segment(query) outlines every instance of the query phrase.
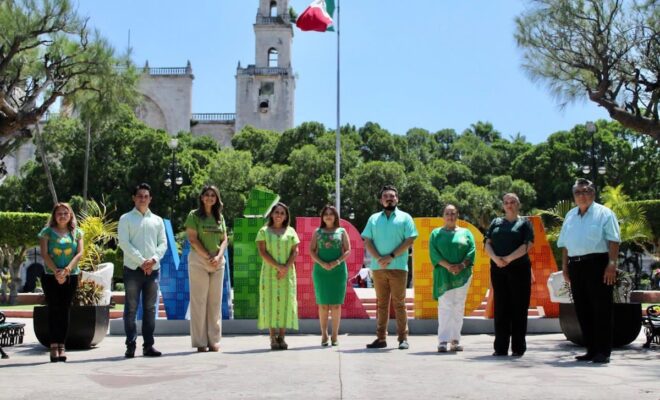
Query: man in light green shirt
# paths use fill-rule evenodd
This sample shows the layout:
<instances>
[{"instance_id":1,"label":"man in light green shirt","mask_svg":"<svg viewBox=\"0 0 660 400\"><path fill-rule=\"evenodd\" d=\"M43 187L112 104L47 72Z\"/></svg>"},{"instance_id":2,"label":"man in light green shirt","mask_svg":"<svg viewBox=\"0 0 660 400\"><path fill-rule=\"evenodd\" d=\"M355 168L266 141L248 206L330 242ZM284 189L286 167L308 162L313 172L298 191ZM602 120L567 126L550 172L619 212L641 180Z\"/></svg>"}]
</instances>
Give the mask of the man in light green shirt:
<instances>
[{"instance_id":1,"label":"man in light green shirt","mask_svg":"<svg viewBox=\"0 0 660 400\"><path fill-rule=\"evenodd\" d=\"M137 335L136 318L138 302L142 295L143 319L142 317L143 355L149 357L156 357L162 354L153 347L154 339L153 334L155 327L156 305L158 294L158 285L160 262L167 249L167 241L162 218L152 213L149 209L151 198L151 189L148 184L142 183L135 188L132 196L135 206L133 210L121 216L118 228L119 244L124 254L124 264L123 273L125 289L125 305L123 317L126 336L126 358L133 358L135 352Z\"/></svg>"},{"instance_id":2,"label":"man in light green shirt","mask_svg":"<svg viewBox=\"0 0 660 400\"><path fill-rule=\"evenodd\" d=\"M379 194L379 200L384 211L371 215L361 235L364 240L366 249L372 257L370 267L373 271L373 278L377 299L378 308L377 315L377 339L366 346L371 349L382 348L387 346L386 342L390 300L393 301L396 315L399 349L404 350L410 348L407 339L408 335L407 314L405 305L406 285L408 274L408 251L418 234L413 220L411 216L397 208L398 200L398 193L395 187L387 185L382 188Z\"/></svg>"}]
</instances>

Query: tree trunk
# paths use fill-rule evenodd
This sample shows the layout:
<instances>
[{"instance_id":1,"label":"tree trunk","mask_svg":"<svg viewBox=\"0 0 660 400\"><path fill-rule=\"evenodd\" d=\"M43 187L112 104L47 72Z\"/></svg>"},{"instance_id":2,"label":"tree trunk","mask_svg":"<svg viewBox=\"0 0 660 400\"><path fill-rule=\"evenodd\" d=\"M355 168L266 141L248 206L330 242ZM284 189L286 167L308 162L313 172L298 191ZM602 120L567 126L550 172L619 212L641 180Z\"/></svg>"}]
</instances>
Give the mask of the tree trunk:
<instances>
[{"instance_id":1,"label":"tree trunk","mask_svg":"<svg viewBox=\"0 0 660 400\"><path fill-rule=\"evenodd\" d=\"M21 285L22 281L20 275L20 268L25 258L27 250L27 246L21 246L14 252L10 253L10 257L8 261L10 277L9 287L10 291L8 304L15 305L17 302L18 289Z\"/></svg>"},{"instance_id":2,"label":"tree trunk","mask_svg":"<svg viewBox=\"0 0 660 400\"><path fill-rule=\"evenodd\" d=\"M36 143L39 154L42 160L42 164L44 168L47 179L49 189L53 200L53 204L57 204L58 200L52 176L47 161L43 144L43 140L41 134L41 130L38 123L35 125L36 139Z\"/></svg>"},{"instance_id":3,"label":"tree trunk","mask_svg":"<svg viewBox=\"0 0 660 400\"><path fill-rule=\"evenodd\" d=\"M90 155L91 139L91 122L88 121L87 127L86 144L85 155L84 172L83 189L82 193L84 202L83 203L83 211L87 211L88 187L89 162Z\"/></svg>"}]
</instances>

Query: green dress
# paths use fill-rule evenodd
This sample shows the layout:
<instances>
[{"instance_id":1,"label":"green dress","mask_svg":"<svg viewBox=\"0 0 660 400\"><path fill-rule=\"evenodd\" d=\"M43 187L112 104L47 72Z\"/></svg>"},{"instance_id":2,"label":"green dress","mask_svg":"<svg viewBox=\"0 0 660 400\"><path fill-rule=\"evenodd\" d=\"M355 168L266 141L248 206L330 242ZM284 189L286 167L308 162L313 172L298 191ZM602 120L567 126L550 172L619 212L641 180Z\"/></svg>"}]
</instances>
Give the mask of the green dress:
<instances>
[{"instance_id":1,"label":"green dress","mask_svg":"<svg viewBox=\"0 0 660 400\"><path fill-rule=\"evenodd\" d=\"M472 233L466 228L457 227L454 231L447 230L443 228L437 228L432 231L429 241L430 258L434 268L433 279L434 277L433 295L436 300L447 291L461 287L467 283L472 274L472 267L474 263L476 252L474 240ZM444 260L452 264L458 264L464 261L468 267L464 269L455 276L445 268L437 264L442 260Z\"/></svg>"},{"instance_id":2,"label":"green dress","mask_svg":"<svg viewBox=\"0 0 660 400\"><path fill-rule=\"evenodd\" d=\"M313 273L313 279L317 304L322 305L338 305L344 303L348 274L346 263L343 262L331 270L326 270L317 263L314 264ZM317 245L318 257L325 262L331 262L338 259L343 253L342 248L342 240L345 230L342 228L338 228L332 232L326 232L320 228L315 232L314 239Z\"/></svg>"},{"instance_id":3,"label":"green dress","mask_svg":"<svg viewBox=\"0 0 660 400\"><path fill-rule=\"evenodd\" d=\"M287 276L282 279L277 280L277 269L263 262L260 277L258 329L281 328L298 329L298 317L296 271L293 265L289 268ZM281 236L272 232L268 227L264 226L257 232L256 242L265 241L266 251L279 263L284 264L288 259L294 246L300 242L296 232L289 226Z\"/></svg>"}]
</instances>

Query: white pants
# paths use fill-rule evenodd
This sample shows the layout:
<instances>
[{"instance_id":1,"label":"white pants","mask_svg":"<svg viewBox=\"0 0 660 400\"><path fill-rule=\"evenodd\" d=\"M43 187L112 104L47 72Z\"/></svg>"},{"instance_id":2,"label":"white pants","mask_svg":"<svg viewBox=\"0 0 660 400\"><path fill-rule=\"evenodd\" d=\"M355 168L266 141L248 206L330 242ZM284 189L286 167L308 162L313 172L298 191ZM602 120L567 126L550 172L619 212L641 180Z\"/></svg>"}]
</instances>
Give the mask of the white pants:
<instances>
[{"instance_id":1,"label":"white pants","mask_svg":"<svg viewBox=\"0 0 660 400\"><path fill-rule=\"evenodd\" d=\"M447 291L443 295L438 298L438 342L441 343L443 342L460 341L460 335L462 327L465 308L465 302L472 277L471 276L464 286Z\"/></svg>"}]
</instances>

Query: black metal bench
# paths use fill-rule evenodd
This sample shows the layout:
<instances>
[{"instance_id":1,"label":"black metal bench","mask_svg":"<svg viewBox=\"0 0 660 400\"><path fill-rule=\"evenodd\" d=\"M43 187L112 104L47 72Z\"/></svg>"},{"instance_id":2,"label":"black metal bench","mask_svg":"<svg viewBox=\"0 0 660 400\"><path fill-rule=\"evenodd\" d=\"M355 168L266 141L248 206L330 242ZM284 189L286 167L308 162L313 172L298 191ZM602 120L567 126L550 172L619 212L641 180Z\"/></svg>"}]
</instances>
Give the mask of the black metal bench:
<instances>
[{"instance_id":1,"label":"black metal bench","mask_svg":"<svg viewBox=\"0 0 660 400\"><path fill-rule=\"evenodd\" d=\"M652 305L648 307L647 306L646 315L642 320L642 324L644 328L647 340L643 347L649 349L652 343L660 345L660 305Z\"/></svg>"},{"instance_id":2,"label":"black metal bench","mask_svg":"<svg viewBox=\"0 0 660 400\"><path fill-rule=\"evenodd\" d=\"M5 322L5 315L0 311L0 354L2 359L7 359L9 357L2 348L12 346L18 344L22 344L24 335L24 328L25 324L17 323Z\"/></svg>"}]
</instances>

